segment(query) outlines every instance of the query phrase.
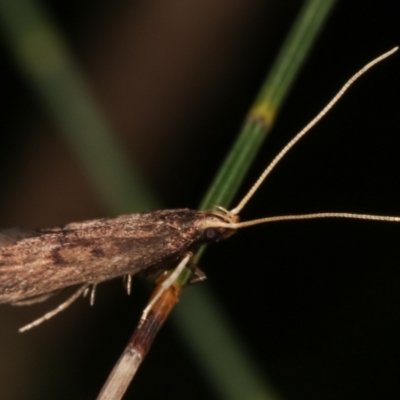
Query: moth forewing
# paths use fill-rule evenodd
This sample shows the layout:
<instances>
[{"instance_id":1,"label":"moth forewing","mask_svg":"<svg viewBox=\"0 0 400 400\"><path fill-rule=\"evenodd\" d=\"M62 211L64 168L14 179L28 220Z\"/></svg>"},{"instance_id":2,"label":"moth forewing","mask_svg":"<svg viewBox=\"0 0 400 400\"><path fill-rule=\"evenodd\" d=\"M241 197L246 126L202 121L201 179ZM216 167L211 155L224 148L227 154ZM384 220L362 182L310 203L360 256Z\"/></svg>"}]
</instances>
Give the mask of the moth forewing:
<instances>
[{"instance_id":1,"label":"moth forewing","mask_svg":"<svg viewBox=\"0 0 400 400\"><path fill-rule=\"evenodd\" d=\"M177 209L122 216L111 219L102 219L78 223L72 223L60 228L40 229L21 236L21 231L3 231L0 238L0 303L10 303L49 293L62 288L80 284L96 284L120 276L136 274L140 272L151 273L172 268L189 251L195 251L204 240L203 229L199 223L207 218L216 219L214 215L187 209Z\"/></svg>"}]
</instances>

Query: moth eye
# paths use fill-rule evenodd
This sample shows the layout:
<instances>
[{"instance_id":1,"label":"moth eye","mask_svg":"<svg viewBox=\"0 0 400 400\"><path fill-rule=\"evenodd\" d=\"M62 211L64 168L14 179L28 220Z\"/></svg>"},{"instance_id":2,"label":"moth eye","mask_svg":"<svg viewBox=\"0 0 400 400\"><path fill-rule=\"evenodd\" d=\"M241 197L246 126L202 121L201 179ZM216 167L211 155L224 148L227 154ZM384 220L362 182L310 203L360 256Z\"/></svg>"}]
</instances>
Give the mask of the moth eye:
<instances>
[{"instance_id":1,"label":"moth eye","mask_svg":"<svg viewBox=\"0 0 400 400\"><path fill-rule=\"evenodd\" d=\"M220 233L217 229L213 228L208 228L204 230L203 235L203 239L208 242L210 242L214 241L218 239L220 235Z\"/></svg>"}]
</instances>

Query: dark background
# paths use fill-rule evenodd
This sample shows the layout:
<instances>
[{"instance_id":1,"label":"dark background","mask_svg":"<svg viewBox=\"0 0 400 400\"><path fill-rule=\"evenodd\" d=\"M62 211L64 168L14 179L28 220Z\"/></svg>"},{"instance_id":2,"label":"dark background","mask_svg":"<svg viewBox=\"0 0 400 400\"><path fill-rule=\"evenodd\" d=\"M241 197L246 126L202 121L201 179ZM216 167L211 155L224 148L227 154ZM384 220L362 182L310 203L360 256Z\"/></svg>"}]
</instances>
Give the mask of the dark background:
<instances>
[{"instance_id":1,"label":"dark background","mask_svg":"<svg viewBox=\"0 0 400 400\"><path fill-rule=\"evenodd\" d=\"M132 159L140 168L159 200L168 208L189 207L196 208L229 147L302 2L286 2L253 0L217 1L63 1L43 2L64 34L83 71L92 92ZM216 293L225 311L259 368L283 399L397 399L400 395L400 266L398 260L400 225L357 221L323 220L275 224L249 229L208 250L201 263L209 278L204 284ZM400 58L397 54L365 75L325 119L286 157L243 213L243 219L282 214L333 211L400 215L400 188L398 181L400 142L399 134ZM17 334L17 329L57 304L57 300L31 308L0 307L0 390L4 399L94 399L132 332L148 295L148 290L135 279L133 296L127 298L118 281L99 286L94 309L81 300L61 315L26 334ZM4 37L0 43L0 139L0 225L40 227L111 215L93 193L78 164L57 134L57 127L14 62ZM400 43L399 3L395 0L339 2L323 31L279 115L276 125L244 184L242 194L281 147L314 116L349 77L366 62ZM125 398L130 399L214 399L218 397L171 322L166 323Z\"/></svg>"}]
</instances>

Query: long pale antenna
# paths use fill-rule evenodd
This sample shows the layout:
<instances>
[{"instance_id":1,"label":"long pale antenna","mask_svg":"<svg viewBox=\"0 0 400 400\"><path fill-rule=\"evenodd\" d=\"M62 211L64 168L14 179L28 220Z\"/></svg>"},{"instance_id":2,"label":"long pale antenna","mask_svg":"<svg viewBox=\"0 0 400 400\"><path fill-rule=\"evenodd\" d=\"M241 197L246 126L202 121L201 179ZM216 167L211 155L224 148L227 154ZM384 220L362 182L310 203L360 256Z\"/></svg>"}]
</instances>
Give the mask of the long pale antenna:
<instances>
[{"instance_id":1,"label":"long pale antenna","mask_svg":"<svg viewBox=\"0 0 400 400\"><path fill-rule=\"evenodd\" d=\"M298 220L330 218L342 218L364 220L374 221L391 222L400 222L400 217L392 216L371 215L367 214L346 213L342 212L326 212L324 213L319 213L305 214L293 215L279 216L267 217L254 220L241 222L233 223L220 224L221 227L226 227L232 229L239 229L255 225L266 223L283 221L294 220Z\"/></svg>"},{"instance_id":2,"label":"long pale antenna","mask_svg":"<svg viewBox=\"0 0 400 400\"><path fill-rule=\"evenodd\" d=\"M348 80L345 84L326 106L322 110L314 119L310 122L284 147L267 167L249 191L243 198L237 206L230 211L230 213L236 215L240 213L240 212L277 164L298 141L315 125L321 120L354 82L368 70L381 61L391 55L398 50L398 46L376 58L367 64ZM307 217L310 218L341 217L348 218L360 218L361 216L356 217L357 214L348 214L334 215L334 213L328 213L326 214L311 214ZM386 217L371 216L369 216L374 218L361 218L364 219L377 219L381 220ZM284 219L301 219L294 216L289 216ZM275 217L281 220L284 217ZM273 222L266 219L264 222ZM301 218L303 219L307 218L305 215ZM262 220L257 220L259 224ZM396 218L394 217L387 217L388 218Z\"/></svg>"}]
</instances>

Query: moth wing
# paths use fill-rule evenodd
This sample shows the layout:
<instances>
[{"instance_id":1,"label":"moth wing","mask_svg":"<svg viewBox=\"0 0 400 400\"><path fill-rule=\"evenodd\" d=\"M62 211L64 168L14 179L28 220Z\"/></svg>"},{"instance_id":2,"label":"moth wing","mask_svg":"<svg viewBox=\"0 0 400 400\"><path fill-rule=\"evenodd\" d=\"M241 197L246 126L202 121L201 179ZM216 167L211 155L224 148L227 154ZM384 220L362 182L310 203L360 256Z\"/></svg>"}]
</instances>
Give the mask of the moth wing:
<instances>
[{"instance_id":1,"label":"moth wing","mask_svg":"<svg viewBox=\"0 0 400 400\"><path fill-rule=\"evenodd\" d=\"M8 228L10 229L6 229L0 230L0 247L5 247L14 244L24 238L33 237L38 235L39 234L35 231L30 229L20 228Z\"/></svg>"},{"instance_id":2,"label":"moth wing","mask_svg":"<svg viewBox=\"0 0 400 400\"><path fill-rule=\"evenodd\" d=\"M0 303L9 303L28 300L64 288L83 283L96 283L111 279L128 274L132 275L160 264L166 268L179 257L180 243L181 238L167 230L161 230L150 237L130 232L128 236L122 236L120 230L117 235L92 232L91 235L82 235L82 230L54 231L45 233L32 231L13 231L3 234L0 249Z\"/></svg>"},{"instance_id":3,"label":"moth wing","mask_svg":"<svg viewBox=\"0 0 400 400\"><path fill-rule=\"evenodd\" d=\"M85 283L94 284L120 276L131 275L144 271L156 271L171 268L196 241L198 237L195 225L199 212L183 209L181 210L166 210L143 214L137 214L122 216L112 219L102 219L70 224L60 228L41 229L36 231L31 230L11 229L0 232L0 303L9 303L28 299L67 287Z\"/></svg>"},{"instance_id":4,"label":"moth wing","mask_svg":"<svg viewBox=\"0 0 400 400\"><path fill-rule=\"evenodd\" d=\"M60 294L60 293L64 290L61 289L57 290L52 291L54 292L46 293L41 295L35 296L22 300L11 303L11 305L16 306L30 306L30 305L39 303L43 302L56 295Z\"/></svg>"}]
</instances>

